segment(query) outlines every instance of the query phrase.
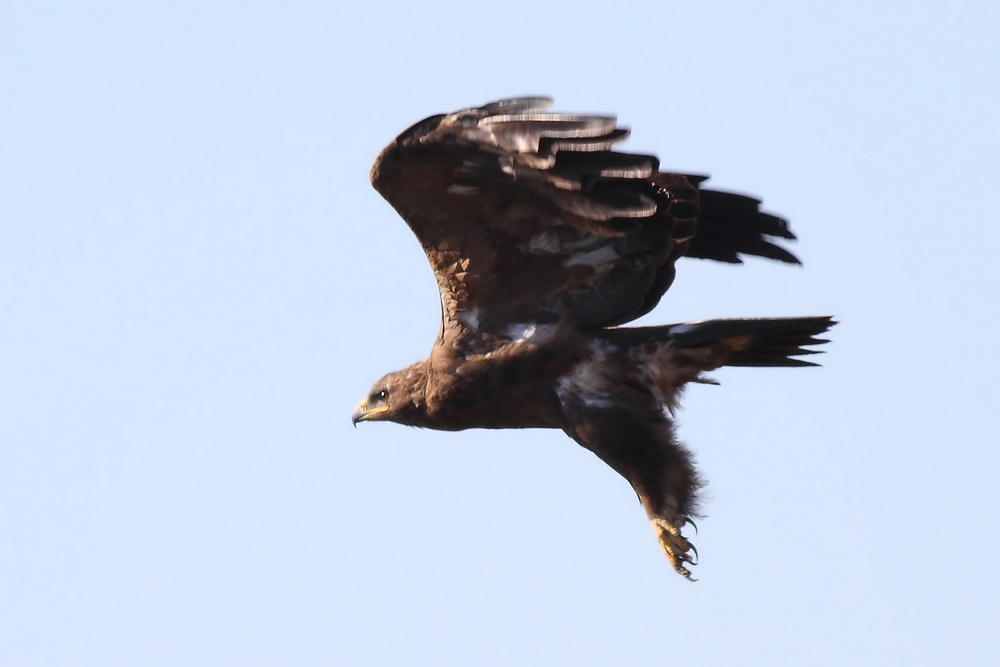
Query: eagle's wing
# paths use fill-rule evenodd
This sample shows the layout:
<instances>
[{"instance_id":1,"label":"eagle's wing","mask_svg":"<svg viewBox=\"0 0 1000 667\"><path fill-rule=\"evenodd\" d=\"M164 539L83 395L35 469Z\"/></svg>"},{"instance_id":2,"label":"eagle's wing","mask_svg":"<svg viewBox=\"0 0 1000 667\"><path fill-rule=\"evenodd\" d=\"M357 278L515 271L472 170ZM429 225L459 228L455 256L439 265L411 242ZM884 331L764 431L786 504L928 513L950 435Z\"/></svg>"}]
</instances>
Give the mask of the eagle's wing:
<instances>
[{"instance_id":1,"label":"eagle's wing","mask_svg":"<svg viewBox=\"0 0 1000 667\"><path fill-rule=\"evenodd\" d=\"M684 254L696 233L699 179L657 172L658 162L654 156L612 152L611 147L629 134L612 117L542 113L551 101L546 98L517 98L426 119L408 129L381 152L372 169L372 183L413 229L432 265L441 291L445 321L460 321L467 329L499 335L536 324L562 321L577 327L608 326L628 322L652 309L673 280L675 259ZM733 261L741 251L795 261L793 256L762 238L763 233L792 238L781 220L758 212L756 199L715 199L716 236L703 236L693 255ZM749 209L750 232L726 222L725 214L734 203Z\"/></svg>"},{"instance_id":2,"label":"eagle's wing","mask_svg":"<svg viewBox=\"0 0 1000 667\"><path fill-rule=\"evenodd\" d=\"M773 242L769 237L795 240L795 236L789 229L786 220L760 210L760 200L747 196L711 190L699 190L699 211L696 232L687 249L685 256L734 263L742 263L741 255L752 255L799 265L799 260L787 250ZM705 178L688 175L688 179L700 183Z\"/></svg>"}]
</instances>

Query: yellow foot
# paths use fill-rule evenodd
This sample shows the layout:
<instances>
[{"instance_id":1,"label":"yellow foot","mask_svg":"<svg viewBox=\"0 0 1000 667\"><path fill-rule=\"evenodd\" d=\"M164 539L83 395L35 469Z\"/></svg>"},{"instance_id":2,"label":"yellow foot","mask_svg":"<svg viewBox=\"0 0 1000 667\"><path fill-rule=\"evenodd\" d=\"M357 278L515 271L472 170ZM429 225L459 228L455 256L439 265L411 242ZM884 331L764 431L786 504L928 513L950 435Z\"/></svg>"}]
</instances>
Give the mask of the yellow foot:
<instances>
[{"instance_id":1,"label":"yellow foot","mask_svg":"<svg viewBox=\"0 0 1000 667\"><path fill-rule=\"evenodd\" d=\"M670 563L676 571L690 581L694 581L686 564L696 565L697 561L697 550L681 533L681 529L665 519L653 517L652 521L658 540Z\"/></svg>"}]
</instances>

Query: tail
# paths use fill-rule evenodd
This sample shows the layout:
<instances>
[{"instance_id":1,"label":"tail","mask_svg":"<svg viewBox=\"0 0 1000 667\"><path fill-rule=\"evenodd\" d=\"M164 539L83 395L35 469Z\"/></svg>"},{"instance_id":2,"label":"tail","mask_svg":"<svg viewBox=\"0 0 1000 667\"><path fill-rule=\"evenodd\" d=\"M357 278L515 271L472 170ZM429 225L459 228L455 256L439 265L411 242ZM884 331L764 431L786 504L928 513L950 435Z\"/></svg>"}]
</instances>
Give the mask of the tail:
<instances>
[{"instance_id":1,"label":"tail","mask_svg":"<svg viewBox=\"0 0 1000 667\"><path fill-rule=\"evenodd\" d=\"M801 263L793 254L776 244L773 239L779 238L790 240L796 239L785 220L760 210L760 201L746 196L710 190L699 190L699 212L697 230L687 249L686 256L732 263L742 263L741 255L753 255L794 264ZM699 177L687 176L690 181L704 180Z\"/></svg>"},{"instance_id":2,"label":"tail","mask_svg":"<svg viewBox=\"0 0 1000 667\"><path fill-rule=\"evenodd\" d=\"M742 319L722 319L664 326L609 329L605 331L611 342L629 349L632 355L638 355L637 361L656 364L669 376L662 378L675 385L688 381L697 381L700 373L724 366L794 367L819 365L799 358L821 352L810 348L829 341L817 337L836 324L831 316L814 317Z\"/></svg>"},{"instance_id":3,"label":"tail","mask_svg":"<svg viewBox=\"0 0 1000 667\"><path fill-rule=\"evenodd\" d=\"M679 353L686 353L709 358L713 368L724 366L797 367L820 365L798 357L822 353L809 347L829 342L817 337L836 324L831 316L819 317L740 319L723 319L667 326L672 347Z\"/></svg>"}]
</instances>

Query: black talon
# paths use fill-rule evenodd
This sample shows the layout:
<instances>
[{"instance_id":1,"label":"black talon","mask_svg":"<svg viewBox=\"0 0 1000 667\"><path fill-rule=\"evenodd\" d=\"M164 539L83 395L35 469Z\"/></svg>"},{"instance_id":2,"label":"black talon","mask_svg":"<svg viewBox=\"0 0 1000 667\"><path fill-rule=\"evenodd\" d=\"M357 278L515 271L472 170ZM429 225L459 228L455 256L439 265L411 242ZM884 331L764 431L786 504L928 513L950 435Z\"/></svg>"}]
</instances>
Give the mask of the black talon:
<instances>
[{"instance_id":1,"label":"black talon","mask_svg":"<svg viewBox=\"0 0 1000 667\"><path fill-rule=\"evenodd\" d=\"M698 527L696 523L689 517L684 517L684 523L686 524L690 524L693 528L695 532L696 536L699 532Z\"/></svg>"},{"instance_id":2,"label":"black talon","mask_svg":"<svg viewBox=\"0 0 1000 667\"><path fill-rule=\"evenodd\" d=\"M692 577L690 571L686 570L686 568L678 567L674 569L680 574L687 580L691 582L697 582L698 580Z\"/></svg>"}]
</instances>

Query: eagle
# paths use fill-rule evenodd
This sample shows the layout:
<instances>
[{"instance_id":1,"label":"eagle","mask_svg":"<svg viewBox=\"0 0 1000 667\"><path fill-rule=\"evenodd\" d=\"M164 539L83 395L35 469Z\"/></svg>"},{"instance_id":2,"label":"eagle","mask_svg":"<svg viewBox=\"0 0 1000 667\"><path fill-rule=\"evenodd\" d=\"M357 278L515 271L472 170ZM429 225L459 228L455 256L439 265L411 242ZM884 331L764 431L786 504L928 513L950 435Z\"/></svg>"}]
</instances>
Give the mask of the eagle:
<instances>
[{"instance_id":1,"label":"eagle","mask_svg":"<svg viewBox=\"0 0 1000 667\"><path fill-rule=\"evenodd\" d=\"M660 171L657 157L612 150L629 132L613 116L546 112L553 100L545 97L518 97L430 117L411 126L380 152L371 170L371 183L409 225L431 264L441 299L441 326L428 358L380 378L352 414L352 422L385 421L436 430L558 428L628 480L649 518L668 562L688 580L698 553L683 531L698 515L701 480L690 452L676 439L673 419L682 389L687 383L716 383L704 374L723 366L816 366L802 358L827 341L818 337L835 323L830 316L756 319L719 319L660 326L621 327L652 310L674 281L676 260L686 257L741 264L743 256L757 256L795 265L800 261L779 243L795 239L785 220L762 211L756 198L700 188L705 177Z\"/></svg>"}]
</instances>

